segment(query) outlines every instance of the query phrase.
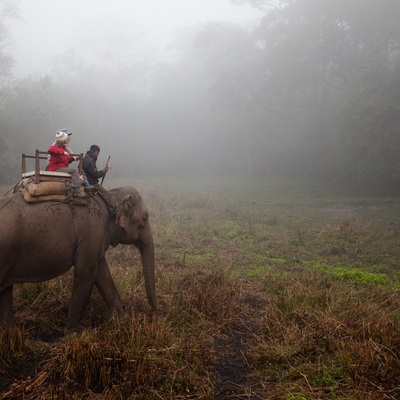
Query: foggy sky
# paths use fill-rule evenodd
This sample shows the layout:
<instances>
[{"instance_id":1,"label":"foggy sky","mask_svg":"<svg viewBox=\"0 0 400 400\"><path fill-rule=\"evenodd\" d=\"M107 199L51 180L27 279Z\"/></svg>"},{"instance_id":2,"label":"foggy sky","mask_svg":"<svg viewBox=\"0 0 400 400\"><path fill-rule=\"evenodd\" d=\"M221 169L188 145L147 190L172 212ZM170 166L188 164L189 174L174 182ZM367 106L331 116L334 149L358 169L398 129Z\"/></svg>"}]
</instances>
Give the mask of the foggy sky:
<instances>
[{"instance_id":1,"label":"foggy sky","mask_svg":"<svg viewBox=\"0 0 400 400\"><path fill-rule=\"evenodd\" d=\"M12 31L4 24L4 31L15 39L11 46L17 63L13 71L6 57L2 65L10 90L4 91L0 145L17 154L48 148L56 130L65 127L74 132L72 150L84 153L93 142L100 146L105 157L112 154L114 177L125 174L172 173L183 171L230 173L236 172L318 177L347 176L359 180L374 173L373 180L390 179L399 164L394 156L398 138L391 132L397 132L395 104L398 74L399 0L387 0L385 8L376 2L322 2L304 1L282 2L282 7L273 8L268 0L271 13L253 10L250 6L235 6L228 0L112 0L8 0L10 4L19 4L19 20L11 20ZM388 129L376 130L380 116L377 111L375 121L368 116L369 98L371 92L379 110L387 110ZM380 140L384 133L393 147L387 154L388 146ZM367 143L370 151L358 151L358 143ZM8 154L2 164L12 172ZM355 105L363 112L350 112ZM356 169L352 159L358 159Z\"/></svg>"},{"instance_id":2,"label":"foggy sky","mask_svg":"<svg viewBox=\"0 0 400 400\"><path fill-rule=\"evenodd\" d=\"M169 60L174 55L169 45L173 39L174 33L188 27L212 21L230 21L248 26L253 24L261 17L261 13L247 5L239 6L231 4L229 0L155 0L151 1L131 0L18 0L20 20L13 22L11 32L14 40L13 47L16 64L14 71L16 76L43 74L49 71L56 56L61 55L70 50L82 57L90 58L93 52L100 54L107 51L107 46L115 46L116 35L131 43L135 50L136 57L140 51L143 57Z\"/></svg>"}]
</instances>

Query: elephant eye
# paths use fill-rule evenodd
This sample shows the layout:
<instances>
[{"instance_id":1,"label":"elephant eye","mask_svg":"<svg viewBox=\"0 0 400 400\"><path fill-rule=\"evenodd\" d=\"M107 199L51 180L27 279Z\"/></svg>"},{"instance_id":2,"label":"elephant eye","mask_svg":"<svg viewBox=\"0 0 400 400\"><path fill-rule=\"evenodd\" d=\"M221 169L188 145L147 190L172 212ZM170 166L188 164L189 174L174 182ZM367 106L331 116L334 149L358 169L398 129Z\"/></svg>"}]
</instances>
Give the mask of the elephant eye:
<instances>
[{"instance_id":1,"label":"elephant eye","mask_svg":"<svg viewBox=\"0 0 400 400\"><path fill-rule=\"evenodd\" d=\"M148 215L145 215L142 219L141 224L140 224L143 228L147 223L148 219Z\"/></svg>"}]
</instances>

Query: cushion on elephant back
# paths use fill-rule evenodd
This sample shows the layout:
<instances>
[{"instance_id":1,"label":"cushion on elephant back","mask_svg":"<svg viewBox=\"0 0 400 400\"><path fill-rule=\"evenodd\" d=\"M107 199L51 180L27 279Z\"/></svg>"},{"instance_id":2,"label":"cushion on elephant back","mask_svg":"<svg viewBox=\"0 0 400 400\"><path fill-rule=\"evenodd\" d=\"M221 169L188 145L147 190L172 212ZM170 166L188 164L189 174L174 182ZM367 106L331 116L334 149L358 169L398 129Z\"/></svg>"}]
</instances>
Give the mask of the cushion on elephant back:
<instances>
[{"instance_id":1,"label":"cushion on elephant back","mask_svg":"<svg viewBox=\"0 0 400 400\"><path fill-rule=\"evenodd\" d=\"M73 192L69 182L59 181L47 181L36 183L29 179L24 179L18 184L19 190L23 196L25 201L29 203L36 203L46 201L55 201L62 202ZM88 198L83 198L73 197L74 204L81 205L88 205ZM83 186L79 189L83 192Z\"/></svg>"}]
</instances>

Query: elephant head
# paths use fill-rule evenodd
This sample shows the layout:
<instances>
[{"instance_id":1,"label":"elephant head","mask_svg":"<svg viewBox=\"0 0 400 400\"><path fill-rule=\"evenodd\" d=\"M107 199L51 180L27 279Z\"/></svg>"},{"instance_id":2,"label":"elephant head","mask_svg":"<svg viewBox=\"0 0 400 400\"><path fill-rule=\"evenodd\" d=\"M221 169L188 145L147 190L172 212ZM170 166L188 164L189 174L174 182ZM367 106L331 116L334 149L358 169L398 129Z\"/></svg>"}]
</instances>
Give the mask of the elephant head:
<instances>
[{"instance_id":1,"label":"elephant head","mask_svg":"<svg viewBox=\"0 0 400 400\"><path fill-rule=\"evenodd\" d=\"M154 310L157 311L157 305L155 287L155 273L154 246L152 234L149 221L149 214L141 196L136 190L131 187L124 187L111 190L112 195L116 198L117 208L115 220L115 224L119 229L117 234L112 237L111 245L122 244L134 244L140 252L142 261L146 292L149 303Z\"/></svg>"}]
</instances>

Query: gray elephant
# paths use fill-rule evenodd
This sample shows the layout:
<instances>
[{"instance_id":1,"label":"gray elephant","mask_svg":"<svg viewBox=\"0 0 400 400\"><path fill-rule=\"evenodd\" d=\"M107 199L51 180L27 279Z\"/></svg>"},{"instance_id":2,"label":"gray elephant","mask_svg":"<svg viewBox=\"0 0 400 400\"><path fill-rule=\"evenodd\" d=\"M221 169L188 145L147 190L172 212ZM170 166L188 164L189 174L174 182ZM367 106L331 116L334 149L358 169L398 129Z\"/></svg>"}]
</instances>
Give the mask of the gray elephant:
<instances>
[{"instance_id":1,"label":"gray elephant","mask_svg":"<svg viewBox=\"0 0 400 400\"><path fill-rule=\"evenodd\" d=\"M154 244L147 210L139 193L132 186L110 190L117 204L116 214L111 215L105 202L97 195L90 198L87 206L82 206L51 202L31 204L25 202L19 191L12 196L0 196L0 326L7 327L14 324L12 298L13 284L24 282L39 282L54 278L64 273L74 266L74 279L67 323L64 334L82 331L80 320L95 284L110 310L116 311L121 317L125 315L104 254L109 246L120 244L134 244L140 251L143 267L147 297L151 307L157 312L155 281Z\"/></svg>"}]
</instances>

